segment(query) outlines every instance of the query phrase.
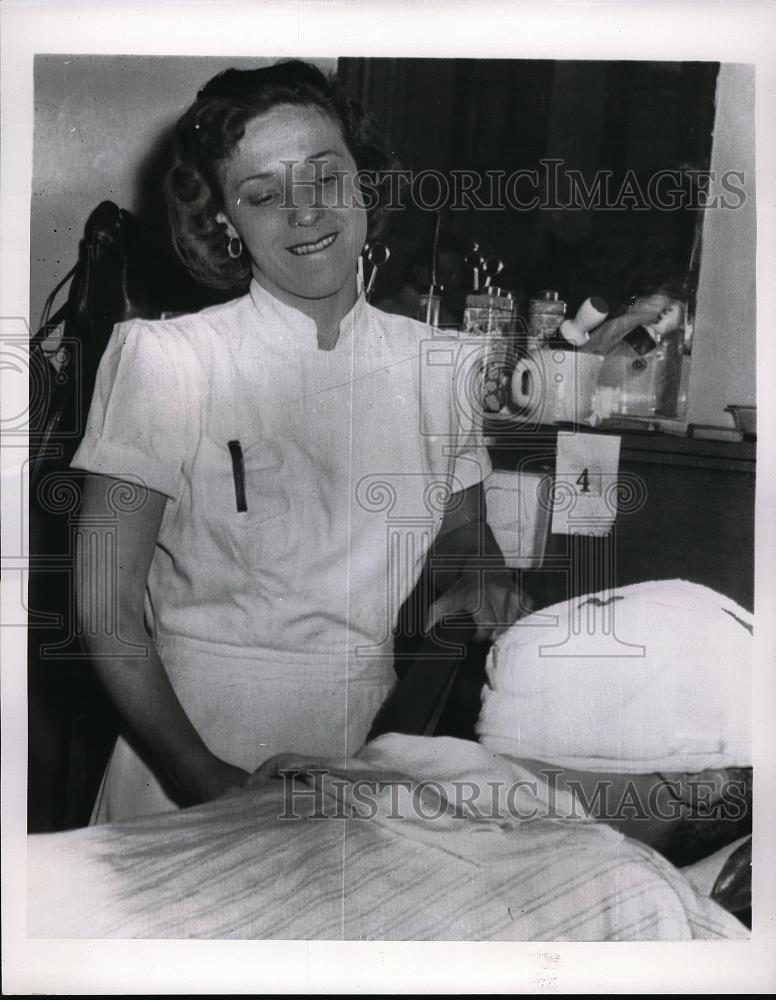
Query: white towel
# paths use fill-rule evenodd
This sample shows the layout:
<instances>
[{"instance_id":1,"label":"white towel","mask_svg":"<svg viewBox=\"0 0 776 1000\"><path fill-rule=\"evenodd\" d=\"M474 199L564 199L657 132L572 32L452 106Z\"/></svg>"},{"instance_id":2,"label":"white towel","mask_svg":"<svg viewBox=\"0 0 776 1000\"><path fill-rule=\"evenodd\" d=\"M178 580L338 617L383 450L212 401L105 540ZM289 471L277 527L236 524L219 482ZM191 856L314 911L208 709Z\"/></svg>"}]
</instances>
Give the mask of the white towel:
<instances>
[{"instance_id":1,"label":"white towel","mask_svg":"<svg viewBox=\"0 0 776 1000\"><path fill-rule=\"evenodd\" d=\"M522 619L502 635L489 654L483 704L477 728L481 743L496 752L577 769L620 773L695 772L707 769L751 765L751 684L753 617L733 601L706 587L679 580L647 582L582 597L550 607Z\"/></svg>"}]
</instances>

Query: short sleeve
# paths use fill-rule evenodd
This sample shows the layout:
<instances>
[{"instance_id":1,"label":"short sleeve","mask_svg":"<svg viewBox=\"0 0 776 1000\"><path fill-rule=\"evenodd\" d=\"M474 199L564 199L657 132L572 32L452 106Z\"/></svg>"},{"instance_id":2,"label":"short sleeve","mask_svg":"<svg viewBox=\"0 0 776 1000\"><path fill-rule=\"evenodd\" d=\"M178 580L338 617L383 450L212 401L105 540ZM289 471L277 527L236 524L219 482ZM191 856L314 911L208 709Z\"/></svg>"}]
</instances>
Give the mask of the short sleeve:
<instances>
[{"instance_id":1,"label":"short sleeve","mask_svg":"<svg viewBox=\"0 0 776 1000\"><path fill-rule=\"evenodd\" d=\"M454 407L453 419L452 468L452 483L454 492L459 492L485 480L490 473L492 468L490 457L481 425L477 422L462 420L460 414L456 412Z\"/></svg>"},{"instance_id":2,"label":"short sleeve","mask_svg":"<svg viewBox=\"0 0 776 1000\"><path fill-rule=\"evenodd\" d=\"M184 459L193 449L195 394L189 354L180 347L181 333L162 322L132 320L115 326L100 363L84 436L71 464L75 468L123 479L140 480L144 485L173 499L177 498Z\"/></svg>"},{"instance_id":3,"label":"short sleeve","mask_svg":"<svg viewBox=\"0 0 776 1000\"><path fill-rule=\"evenodd\" d=\"M485 480L490 473L492 468L483 428L483 413L478 404L482 346L474 339L458 336L454 372L450 387L449 399L450 415L450 441L449 452L452 464L452 490L459 492Z\"/></svg>"},{"instance_id":4,"label":"short sleeve","mask_svg":"<svg viewBox=\"0 0 776 1000\"><path fill-rule=\"evenodd\" d=\"M441 451L452 491L459 492L481 482L491 473L491 462L483 430L482 413L474 404L475 394L472 389L476 384L480 353L478 349L472 349L472 343L453 333L447 336L442 334L424 339L421 344L420 359L421 428Z\"/></svg>"}]
</instances>

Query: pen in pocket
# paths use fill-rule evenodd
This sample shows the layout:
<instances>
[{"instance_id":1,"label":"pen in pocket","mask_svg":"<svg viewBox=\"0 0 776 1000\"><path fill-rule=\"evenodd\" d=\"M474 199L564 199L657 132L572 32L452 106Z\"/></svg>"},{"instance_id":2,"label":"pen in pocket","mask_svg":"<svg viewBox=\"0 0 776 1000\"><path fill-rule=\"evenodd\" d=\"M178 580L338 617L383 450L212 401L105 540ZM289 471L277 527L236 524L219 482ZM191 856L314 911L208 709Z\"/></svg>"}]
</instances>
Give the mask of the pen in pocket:
<instances>
[{"instance_id":1,"label":"pen in pocket","mask_svg":"<svg viewBox=\"0 0 776 1000\"><path fill-rule=\"evenodd\" d=\"M236 508L238 512L247 512L247 506L245 484L245 473L243 453L239 440L234 440L227 442L231 457L235 492Z\"/></svg>"}]
</instances>

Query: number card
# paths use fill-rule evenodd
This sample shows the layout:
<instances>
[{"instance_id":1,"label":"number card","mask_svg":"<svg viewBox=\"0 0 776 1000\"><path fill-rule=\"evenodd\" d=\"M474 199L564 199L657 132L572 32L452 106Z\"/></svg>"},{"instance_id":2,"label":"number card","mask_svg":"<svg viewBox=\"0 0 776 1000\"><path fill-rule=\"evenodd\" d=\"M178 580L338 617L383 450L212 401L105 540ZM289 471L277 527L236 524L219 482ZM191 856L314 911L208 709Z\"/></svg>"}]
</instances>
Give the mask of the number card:
<instances>
[{"instance_id":1,"label":"number card","mask_svg":"<svg viewBox=\"0 0 776 1000\"><path fill-rule=\"evenodd\" d=\"M574 534L605 536L611 531L617 513L618 479L620 447L621 441L618 435L590 434L560 430L557 437L556 470L552 493L553 507L551 531L556 534Z\"/></svg>"}]
</instances>

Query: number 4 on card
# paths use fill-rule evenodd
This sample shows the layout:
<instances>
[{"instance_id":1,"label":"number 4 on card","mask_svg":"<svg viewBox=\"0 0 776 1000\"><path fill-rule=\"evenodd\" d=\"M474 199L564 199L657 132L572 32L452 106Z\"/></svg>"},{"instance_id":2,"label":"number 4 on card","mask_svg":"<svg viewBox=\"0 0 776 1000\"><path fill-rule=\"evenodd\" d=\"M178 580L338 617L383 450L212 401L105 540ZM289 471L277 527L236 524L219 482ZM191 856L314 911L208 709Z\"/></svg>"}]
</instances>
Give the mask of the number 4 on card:
<instances>
[{"instance_id":1,"label":"number 4 on card","mask_svg":"<svg viewBox=\"0 0 776 1000\"><path fill-rule=\"evenodd\" d=\"M580 493L591 496L601 496L601 479L600 474L590 474L589 468L585 467L576 480L576 484L579 488Z\"/></svg>"},{"instance_id":2,"label":"number 4 on card","mask_svg":"<svg viewBox=\"0 0 776 1000\"><path fill-rule=\"evenodd\" d=\"M616 515L616 489L619 467L620 437L615 435L559 431L557 437L556 463L554 480L551 531L557 534L581 534L601 537L610 534Z\"/></svg>"}]
</instances>

